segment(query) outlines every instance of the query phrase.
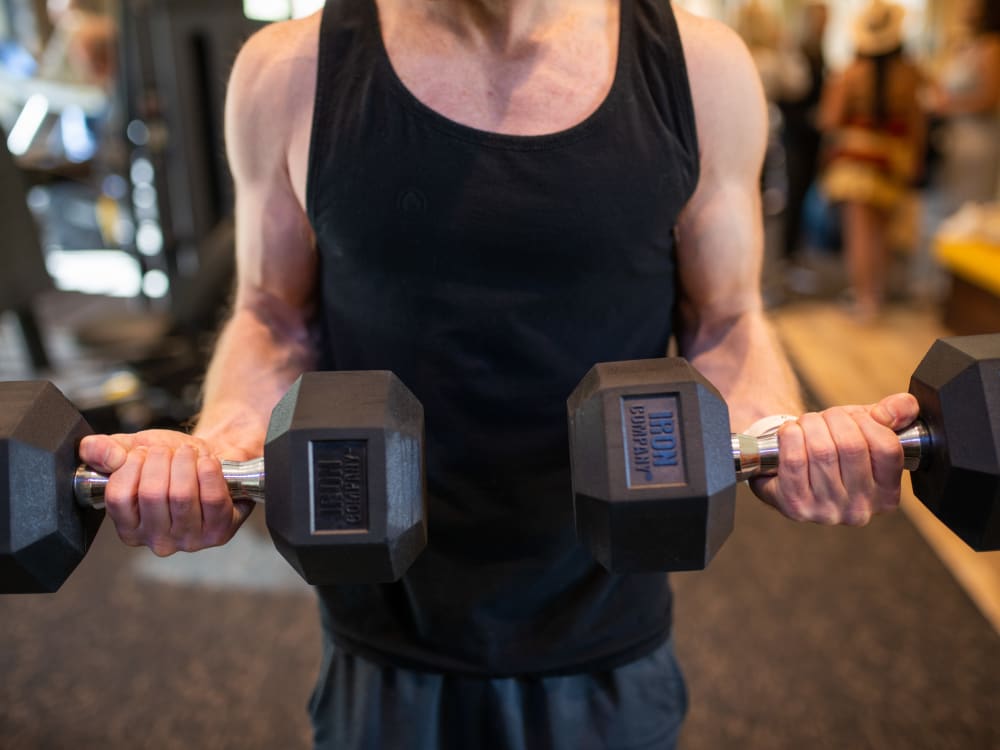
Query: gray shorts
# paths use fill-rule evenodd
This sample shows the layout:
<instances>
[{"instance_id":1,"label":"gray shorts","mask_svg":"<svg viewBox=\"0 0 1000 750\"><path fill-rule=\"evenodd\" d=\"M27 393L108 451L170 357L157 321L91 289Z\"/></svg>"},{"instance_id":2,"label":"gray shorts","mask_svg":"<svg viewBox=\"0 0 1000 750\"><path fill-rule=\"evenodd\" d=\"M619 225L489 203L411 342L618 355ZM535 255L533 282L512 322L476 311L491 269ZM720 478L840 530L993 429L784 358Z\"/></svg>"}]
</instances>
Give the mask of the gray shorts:
<instances>
[{"instance_id":1,"label":"gray shorts","mask_svg":"<svg viewBox=\"0 0 1000 750\"><path fill-rule=\"evenodd\" d=\"M674 749L687 706L686 687L670 641L647 656L608 672L536 678L483 678L411 671L378 665L326 644L319 680L310 702L315 748L322 750L654 750Z\"/></svg>"}]
</instances>

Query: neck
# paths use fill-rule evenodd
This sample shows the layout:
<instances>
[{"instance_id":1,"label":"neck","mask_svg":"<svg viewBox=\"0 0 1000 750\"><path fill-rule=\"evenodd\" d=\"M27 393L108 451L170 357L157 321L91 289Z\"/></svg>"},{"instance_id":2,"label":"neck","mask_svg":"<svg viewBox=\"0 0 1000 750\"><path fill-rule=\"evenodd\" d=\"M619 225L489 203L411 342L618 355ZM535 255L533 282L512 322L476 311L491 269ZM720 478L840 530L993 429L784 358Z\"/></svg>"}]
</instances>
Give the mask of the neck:
<instances>
[{"instance_id":1,"label":"neck","mask_svg":"<svg viewBox=\"0 0 1000 750\"><path fill-rule=\"evenodd\" d=\"M570 10L585 0L425 0L430 17L452 30L456 35L476 44L482 44L497 52L511 52L537 39L543 32L549 22L563 10Z\"/></svg>"}]
</instances>

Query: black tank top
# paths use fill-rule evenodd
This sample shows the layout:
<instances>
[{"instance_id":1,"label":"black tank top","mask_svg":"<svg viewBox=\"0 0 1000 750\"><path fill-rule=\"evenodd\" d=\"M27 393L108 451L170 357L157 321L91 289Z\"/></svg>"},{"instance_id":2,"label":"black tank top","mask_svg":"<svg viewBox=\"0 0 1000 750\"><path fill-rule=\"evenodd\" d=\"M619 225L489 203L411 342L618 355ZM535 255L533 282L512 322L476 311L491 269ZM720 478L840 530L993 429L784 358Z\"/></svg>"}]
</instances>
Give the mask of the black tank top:
<instances>
[{"instance_id":1,"label":"black tank top","mask_svg":"<svg viewBox=\"0 0 1000 750\"><path fill-rule=\"evenodd\" d=\"M319 590L323 619L339 646L376 661L417 669L491 675L562 673L611 668L654 650L670 633L671 597L665 574L610 575L595 563L575 540L565 399L595 362L664 356L668 345L675 300L674 225L697 182L698 160L694 116L681 45L672 9L666 0L622 0L618 63L611 91L593 115L570 129L543 136L514 136L485 132L456 123L421 104L396 77L384 48L374 0L328 0L323 14L308 180L308 215L317 236L321 366L343 370L392 369L425 406L430 546L397 584L329 587Z\"/></svg>"}]
</instances>

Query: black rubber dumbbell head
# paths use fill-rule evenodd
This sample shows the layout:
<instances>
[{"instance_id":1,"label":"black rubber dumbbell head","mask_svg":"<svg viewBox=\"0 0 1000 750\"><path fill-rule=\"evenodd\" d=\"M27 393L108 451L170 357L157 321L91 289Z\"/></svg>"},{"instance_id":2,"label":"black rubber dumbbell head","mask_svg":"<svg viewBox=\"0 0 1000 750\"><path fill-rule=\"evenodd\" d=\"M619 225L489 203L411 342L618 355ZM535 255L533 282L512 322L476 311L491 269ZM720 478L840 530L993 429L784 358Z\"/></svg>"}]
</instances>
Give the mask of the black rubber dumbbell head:
<instances>
[{"instance_id":1,"label":"black rubber dumbbell head","mask_svg":"<svg viewBox=\"0 0 1000 750\"><path fill-rule=\"evenodd\" d=\"M0 382L0 497L0 592L5 593L49 593L58 590L86 554L104 516L103 510L82 509L74 502L72 480L77 464L77 445L91 430L74 406L51 384L42 382Z\"/></svg>"},{"instance_id":2,"label":"black rubber dumbbell head","mask_svg":"<svg viewBox=\"0 0 1000 750\"><path fill-rule=\"evenodd\" d=\"M685 360L672 358L655 359L598 364L586 375L567 402L568 409L574 502L578 537L604 567L614 572L704 569L733 529L736 484L727 407L719 392Z\"/></svg>"},{"instance_id":3,"label":"black rubber dumbbell head","mask_svg":"<svg viewBox=\"0 0 1000 750\"><path fill-rule=\"evenodd\" d=\"M427 540L423 458L423 409L411 392L390 372L306 372L283 397L272 413L265 447L267 523L276 548L307 581L315 585L355 582L389 582L399 579L423 549Z\"/></svg>"},{"instance_id":4,"label":"black rubber dumbbell head","mask_svg":"<svg viewBox=\"0 0 1000 750\"><path fill-rule=\"evenodd\" d=\"M976 550L1000 550L1000 335L981 335L939 340L933 345L912 376L909 389L920 403L920 413L931 434L931 454L911 476L914 493L939 519Z\"/></svg>"}]
</instances>

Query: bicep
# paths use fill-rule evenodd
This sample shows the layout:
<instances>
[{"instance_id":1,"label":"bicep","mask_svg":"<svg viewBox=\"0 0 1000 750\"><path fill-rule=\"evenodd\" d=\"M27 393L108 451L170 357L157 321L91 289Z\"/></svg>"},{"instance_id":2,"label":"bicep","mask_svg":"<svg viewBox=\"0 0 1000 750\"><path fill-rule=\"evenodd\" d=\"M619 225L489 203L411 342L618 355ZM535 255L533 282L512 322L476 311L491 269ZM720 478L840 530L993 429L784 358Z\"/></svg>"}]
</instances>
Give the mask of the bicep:
<instances>
[{"instance_id":1,"label":"bicep","mask_svg":"<svg viewBox=\"0 0 1000 750\"><path fill-rule=\"evenodd\" d=\"M235 210L237 257L237 309L265 305L302 321L310 314L314 293L316 262L314 237L301 201L293 186L288 164L294 113L304 105L294 88L284 81L295 72L293 63L273 60L273 44L265 37L250 40L237 58L227 92L225 121L227 154L234 180L236 199Z\"/></svg>"},{"instance_id":2,"label":"bicep","mask_svg":"<svg viewBox=\"0 0 1000 750\"><path fill-rule=\"evenodd\" d=\"M759 180L767 139L768 126L766 104L749 55L740 46L728 49L728 61L692 65L692 84L701 154L700 182L678 222L678 263L680 287L680 343L685 352L697 347L699 339L711 338L711 331L761 307L760 278L763 250L763 235Z\"/></svg>"}]
</instances>

